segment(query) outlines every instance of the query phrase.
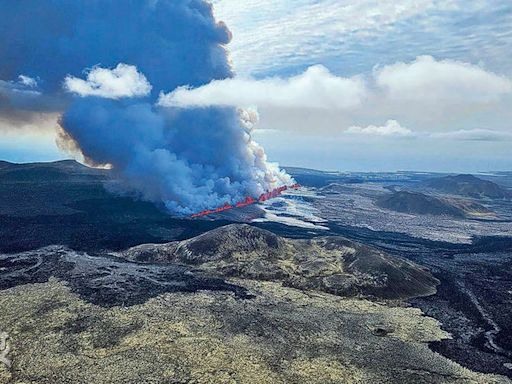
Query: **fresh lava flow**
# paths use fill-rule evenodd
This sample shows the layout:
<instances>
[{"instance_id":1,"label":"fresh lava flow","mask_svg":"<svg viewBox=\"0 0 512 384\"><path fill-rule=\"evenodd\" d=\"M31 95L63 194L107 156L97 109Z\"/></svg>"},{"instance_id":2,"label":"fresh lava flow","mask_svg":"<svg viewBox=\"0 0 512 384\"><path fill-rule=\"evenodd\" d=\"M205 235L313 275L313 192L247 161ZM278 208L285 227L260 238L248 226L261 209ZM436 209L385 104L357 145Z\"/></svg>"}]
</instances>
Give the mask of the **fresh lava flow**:
<instances>
[{"instance_id":1,"label":"fresh lava flow","mask_svg":"<svg viewBox=\"0 0 512 384\"><path fill-rule=\"evenodd\" d=\"M290 186L283 186L275 189L266 193L261 194L257 200L252 197L246 197L246 199L233 205L227 203L223 206L211 210L207 210L191 215L192 218L195 218L204 216L229 210L235 208L240 208L260 202L264 202L265 201L276 197L280 195L285 191L291 189L299 189L301 186L298 184L294 184Z\"/></svg>"}]
</instances>

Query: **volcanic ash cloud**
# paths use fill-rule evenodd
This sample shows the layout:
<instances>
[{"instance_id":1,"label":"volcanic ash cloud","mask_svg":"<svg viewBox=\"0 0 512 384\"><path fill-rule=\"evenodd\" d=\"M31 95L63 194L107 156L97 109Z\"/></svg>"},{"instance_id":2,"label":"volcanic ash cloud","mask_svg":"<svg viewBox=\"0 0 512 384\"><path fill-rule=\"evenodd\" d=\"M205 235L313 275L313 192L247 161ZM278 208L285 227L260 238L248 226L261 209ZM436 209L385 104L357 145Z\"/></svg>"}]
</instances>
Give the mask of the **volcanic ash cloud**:
<instances>
[{"instance_id":1,"label":"volcanic ash cloud","mask_svg":"<svg viewBox=\"0 0 512 384\"><path fill-rule=\"evenodd\" d=\"M207 2L196 0L128 0L121 2L105 0L72 1L62 0L25 0L18 2L0 3L0 30L10 31L0 35L2 60L0 64L0 85L5 84L2 99L18 100L24 94L17 87L30 87L30 103L24 103L25 112L61 111L61 138L66 147L79 149L85 159L94 164L110 164L122 181L122 189L150 201L163 202L170 211L177 214L187 214L240 200L248 195L257 196L265 191L290 182L290 177L268 162L262 148L251 139L250 131L254 120L254 113L227 107L165 107L157 104L159 92L170 92L179 87L197 87L233 76L224 47L232 37L225 25L214 20L211 7ZM38 80L22 83L19 78ZM12 36L16 37L16 44L12 44Z\"/></svg>"}]
</instances>

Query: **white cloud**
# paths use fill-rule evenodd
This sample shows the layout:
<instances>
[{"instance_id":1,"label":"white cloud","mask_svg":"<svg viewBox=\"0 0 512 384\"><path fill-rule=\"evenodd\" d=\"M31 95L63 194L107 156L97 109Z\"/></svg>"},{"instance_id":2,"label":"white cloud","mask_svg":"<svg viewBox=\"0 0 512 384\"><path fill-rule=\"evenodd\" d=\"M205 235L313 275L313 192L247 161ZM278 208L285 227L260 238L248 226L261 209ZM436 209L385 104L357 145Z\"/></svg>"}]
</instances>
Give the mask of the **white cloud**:
<instances>
[{"instance_id":1,"label":"white cloud","mask_svg":"<svg viewBox=\"0 0 512 384\"><path fill-rule=\"evenodd\" d=\"M401 126L400 123L395 120L388 120L385 125L381 126L370 125L366 127L354 126L348 128L344 133L353 134L363 135L380 136L412 136L413 132L409 129Z\"/></svg>"},{"instance_id":2,"label":"white cloud","mask_svg":"<svg viewBox=\"0 0 512 384\"><path fill-rule=\"evenodd\" d=\"M485 129L466 129L441 132L414 131L402 126L397 120L388 120L383 126L370 125L365 127L355 126L350 127L343 132L347 134L378 137L400 137L444 140L461 141L484 141L489 142L498 141L508 141L512 140L512 132L508 132Z\"/></svg>"},{"instance_id":3,"label":"white cloud","mask_svg":"<svg viewBox=\"0 0 512 384\"><path fill-rule=\"evenodd\" d=\"M234 68L238 73L264 75L269 73L279 74L304 68L314 63L321 63L336 71L345 74L370 71L375 63L389 64L401 60L408 60L426 52L436 56L474 62L482 60L495 71L512 73L512 64L509 58L512 47L512 37L509 32L512 19L510 2L503 0L401 0L387 1L365 0L213 0L215 14L228 25L233 32L233 42L227 46L232 53Z\"/></svg>"},{"instance_id":4,"label":"white cloud","mask_svg":"<svg viewBox=\"0 0 512 384\"><path fill-rule=\"evenodd\" d=\"M419 122L435 127L453 123L454 119L467 117L477 113L496 113L508 103L507 98L512 98L512 81L508 78L493 73L471 64L448 60L436 60L429 56L422 56L409 63L398 63L376 69L371 76L365 79L362 75L349 78L335 76L324 67L319 65L311 67L302 74L288 78L273 77L260 79L242 78L238 77L222 80L217 80L198 88L180 87L170 93L160 95L159 104L163 106L183 107L232 106L242 107L253 106L261 108L264 114L266 109L311 109L311 121L314 117L313 110L330 111L344 113L343 119L352 118L353 122L345 127L360 126L359 120L380 120L392 118L412 124Z\"/></svg>"},{"instance_id":5,"label":"white cloud","mask_svg":"<svg viewBox=\"0 0 512 384\"><path fill-rule=\"evenodd\" d=\"M471 64L450 60L437 61L432 56L421 56L411 63L401 62L378 69L374 74L377 85L384 90L391 99L422 103L426 102L440 104L448 103L455 104L487 103L497 101L504 95L512 92L512 81L505 77L500 76Z\"/></svg>"},{"instance_id":6,"label":"white cloud","mask_svg":"<svg viewBox=\"0 0 512 384\"><path fill-rule=\"evenodd\" d=\"M28 76L24 75L19 75L18 80L19 78L19 83L24 86L31 88L33 88L37 86L37 80Z\"/></svg>"},{"instance_id":7,"label":"white cloud","mask_svg":"<svg viewBox=\"0 0 512 384\"><path fill-rule=\"evenodd\" d=\"M0 95L8 96L8 94L19 97L23 95L33 96L42 94L38 91L33 89L37 86L37 81L29 77L22 75L18 76L18 81L8 81L0 80Z\"/></svg>"},{"instance_id":8,"label":"white cloud","mask_svg":"<svg viewBox=\"0 0 512 384\"><path fill-rule=\"evenodd\" d=\"M256 106L260 107L271 106L286 108L292 107L301 108L328 109L347 109L356 107L362 103L366 95L366 88L362 79L356 77L350 78L337 77L332 74L324 67L319 65L308 68L303 74L286 79L276 77L259 80L244 78L237 78L214 81L207 85L194 89L186 87L181 87L168 94L161 94L159 104L163 106L185 107L204 106Z\"/></svg>"},{"instance_id":9,"label":"white cloud","mask_svg":"<svg viewBox=\"0 0 512 384\"><path fill-rule=\"evenodd\" d=\"M96 67L89 71L85 80L68 75L65 79L64 88L68 91L83 97L92 96L115 99L130 97L136 97L147 96L151 91L152 87L144 75L138 72L135 66L119 63L116 68L111 69Z\"/></svg>"},{"instance_id":10,"label":"white cloud","mask_svg":"<svg viewBox=\"0 0 512 384\"><path fill-rule=\"evenodd\" d=\"M233 30L233 40L229 46L236 70L243 74L264 72L282 67L313 62L319 62L321 58L334 52L339 55L346 48L345 42L349 36L353 40L364 40L388 31L394 28L394 24L421 14L433 8L446 7L447 0L406 0L386 1L364 0L302 0L286 1L264 0L213 0L214 10L218 18L226 22L229 28Z\"/></svg>"},{"instance_id":11,"label":"white cloud","mask_svg":"<svg viewBox=\"0 0 512 384\"><path fill-rule=\"evenodd\" d=\"M512 132L506 132L493 130L483 129L472 129L470 130L462 130L443 132L434 133L430 134L430 137L433 138L451 140L474 141L512 141Z\"/></svg>"}]
</instances>

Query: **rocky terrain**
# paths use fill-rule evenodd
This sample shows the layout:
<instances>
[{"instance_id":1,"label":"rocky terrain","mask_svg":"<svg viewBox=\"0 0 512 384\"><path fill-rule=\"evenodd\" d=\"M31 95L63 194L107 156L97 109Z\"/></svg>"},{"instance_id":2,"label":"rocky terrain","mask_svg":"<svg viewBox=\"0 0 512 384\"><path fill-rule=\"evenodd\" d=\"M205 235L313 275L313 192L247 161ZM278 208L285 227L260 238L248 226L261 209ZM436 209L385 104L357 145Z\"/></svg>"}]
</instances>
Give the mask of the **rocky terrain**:
<instances>
[{"instance_id":1,"label":"rocky terrain","mask_svg":"<svg viewBox=\"0 0 512 384\"><path fill-rule=\"evenodd\" d=\"M307 290L315 289L343 296L371 297L381 299L403 299L434 294L438 281L425 269L407 260L390 256L373 248L356 243L340 237L322 237L306 240L291 240L280 237L268 231L247 225L229 225L184 241L155 245L140 245L117 255L136 261L151 262L173 262L197 267L203 271L226 277L236 277L267 281L277 281L291 287Z\"/></svg>"},{"instance_id":2,"label":"rocky terrain","mask_svg":"<svg viewBox=\"0 0 512 384\"><path fill-rule=\"evenodd\" d=\"M512 207L508 199L460 198L437 191L435 197L465 209L477 203L496 213L496 218L438 216L397 212L374 205L376 200L392 191L417 190L430 197L432 189L422 188L421 183L434 175L421 173L347 174L307 170L294 176L312 182L299 193L286 195L234 216L193 220L169 217L160 207L115 192L116 182L109 170L92 170L73 162L19 165L2 162L0 166L0 332L6 332L11 368L0 363L0 383L311 383L511 383L512 371L510 307L512 248L509 233ZM512 176L504 173L488 176L499 183L512 185ZM253 223L233 225L233 221Z\"/></svg>"},{"instance_id":3,"label":"rocky terrain","mask_svg":"<svg viewBox=\"0 0 512 384\"><path fill-rule=\"evenodd\" d=\"M165 292L175 292L179 291L192 292L200 290L225 290L234 292L237 296L248 297L247 293L242 289L219 278L207 276L192 268L177 264L157 265L143 265L136 263L129 263L124 260L106 256L94 255L74 251L62 246L51 246L36 250L15 254L0 254L0 289L7 289L18 285L47 282L51 278L56 278L67 283L70 289L79 295L85 300L103 306L126 305L140 304L150 298Z\"/></svg>"},{"instance_id":4,"label":"rocky terrain","mask_svg":"<svg viewBox=\"0 0 512 384\"><path fill-rule=\"evenodd\" d=\"M53 278L45 283L22 285L0 292L0 325L10 336L12 369L0 365L0 383L24 383L45 384L68 383L231 383L291 384L388 383L510 383L505 377L474 373L429 350L427 343L449 337L435 320L423 316L418 309L394 307L363 300L345 299L332 295L283 287L277 283L246 280L235 282L254 295L254 299L243 299L227 292L204 291L193 293L164 293L139 305L104 307L89 303L72 293L64 283Z\"/></svg>"},{"instance_id":5,"label":"rocky terrain","mask_svg":"<svg viewBox=\"0 0 512 384\"><path fill-rule=\"evenodd\" d=\"M306 206L306 211L329 222L320 224L340 235L375 247L389 254L403 257L428 267L441 282L435 295L409 301L443 323L443 328L453 334L453 339L432 343L432 349L465 366L480 372L492 372L512 377L512 329L510 319L512 315L512 276L510 269L512 258L512 201L505 199L473 198L454 196L422 187L423 181L434 178L435 174L407 172L384 174L334 174L326 171L321 181L322 172L316 172L317 182L322 187L310 187L303 190L300 196L291 196L285 203L295 205L295 200ZM375 201L392 191L413 190L448 201L476 203L495 213L495 217L473 215L462 218L456 218L444 215L425 215L397 212L376 207ZM512 172L496 172L478 176L510 188L512 184ZM354 183L350 177L361 178L360 182ZM302 177L302 173L292 174L298 179Z\"/></svg>"},{"instance_id":6,"label":"rocky terrain","mask_svg":"<svg viewBox=\"0 0 512 384\"><path fill-rule=\"evenodd\" d=\"M304 198L298 195L295 199L302 199L316 211L316 216L328 221L330 230L334 230L334 224L346 227L358 228L362 231L369 229L375 232L385 232L409 235L416 238L455 243L471 243L473 238L485 236L509 236L511 232L512 214L512 201L497 199L493 200L483 199L474 199L437 193L422 189L421 193L428 196L434 196L468 213L461 217L428 214L406 213L379 207L375 202L390 196L389 190L398 191L419 189L417 182L408 181L399 183L394 179L391 183L333 184L322 188L308 188L303 190Z\"/></svg>"},{"instance_id":7,"label":"rocky terrain","mask_svg":"<svg viewBox=\"0 0 512 384\"><path fill-rule=\"evenodd\" d=\"M509 383L503 377L472 372L429 350L428 344L451 337L434 320L423 316L420 310L405 307L395 300L433 294L438 281L416 264L340 237L327 237L308 240L290 240L248 225L229 225L181 242L142 245L117 253L91 255L56 246L15 254L0 254L0 329L9 335L11 368L0 366L0 383L119 383L448 383Z\"/></svg>"}]
</instances>

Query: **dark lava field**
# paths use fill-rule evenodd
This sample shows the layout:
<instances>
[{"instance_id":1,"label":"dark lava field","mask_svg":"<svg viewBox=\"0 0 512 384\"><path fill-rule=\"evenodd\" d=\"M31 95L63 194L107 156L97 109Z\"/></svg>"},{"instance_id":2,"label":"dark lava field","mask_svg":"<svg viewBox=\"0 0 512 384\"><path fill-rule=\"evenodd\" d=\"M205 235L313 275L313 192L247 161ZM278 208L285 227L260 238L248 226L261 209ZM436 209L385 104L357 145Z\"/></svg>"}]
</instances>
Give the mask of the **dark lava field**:
<instances>
[{"instance_id":1,"label":"dark lava field","mask_svg":"<svg viewBox=\"0 0 512 384\"><path fill-rule=\"evenodd\" d=\"M108 171L87 168L71 160L56 163L20 165L0 162L0 289L4 290L25 284L46 283L54 278L62 281L85 302L105 307L138 305L165 293L206 291L232 293L240 300L252 300L254 293L238 279L265 282L281 282L283 286L304 290L317 290L337 295L382 300L401 300L400 306L420 308L425 315L439 321L442 330L452 336L428 342L430 349L472 371L512 377L512 202L507 197L512 185L512 174L487 175L485 181L501 187L477 183L459 190L452 179L426 183L430 179L442 179L445 175L406 173L364 174L336 174L293 168L287 169L303 187L302 191L256 209L241 210L236 216L223 216L195 220L171 217L160 206L108 192L115 189L116 181ZM204 258L204 243L192 239L227 225L249 223L254 229L243 235L224 233L225 242L207 241L218 248L205 259L190 261L191 256ZM411 295L391 297L383 293L396 288L392 279L397 273L412 286L421 280L425 287ZM428 201L456 204L462 211L478 206L479 210L451 217L435 207L431 215L428 211ZM340 236L346 243L335 246L346 255L339 267L333 259L327 263L333 245L321 239ZM379 201L397 191L409 191L406 204L392 200L400 209L379 206ZM414 270L415 278L411 279L402 269L384 269L396 264L393 258L411 264L408 270ZM358 249L370 249L358 263L360 270L349 270L345 266L357 259ZM408 207L417 207L411 197L420 197L422 214L407 211ZM386 258L390 265L366 258L368 254ZM261 237L276 236L272 243L262 242ZM242 243L232 239L236 236L253 240ZM291 218L305 225L293 225L286 221ZM135 247L144 244L155 244L145 250ZM309 214L296 214L305 208ZM291 205L297 209L286 212ZM364 274L368 280L358 280ZM442 190L431 189L440 185Z\"/></svg>"}]
</instances>

